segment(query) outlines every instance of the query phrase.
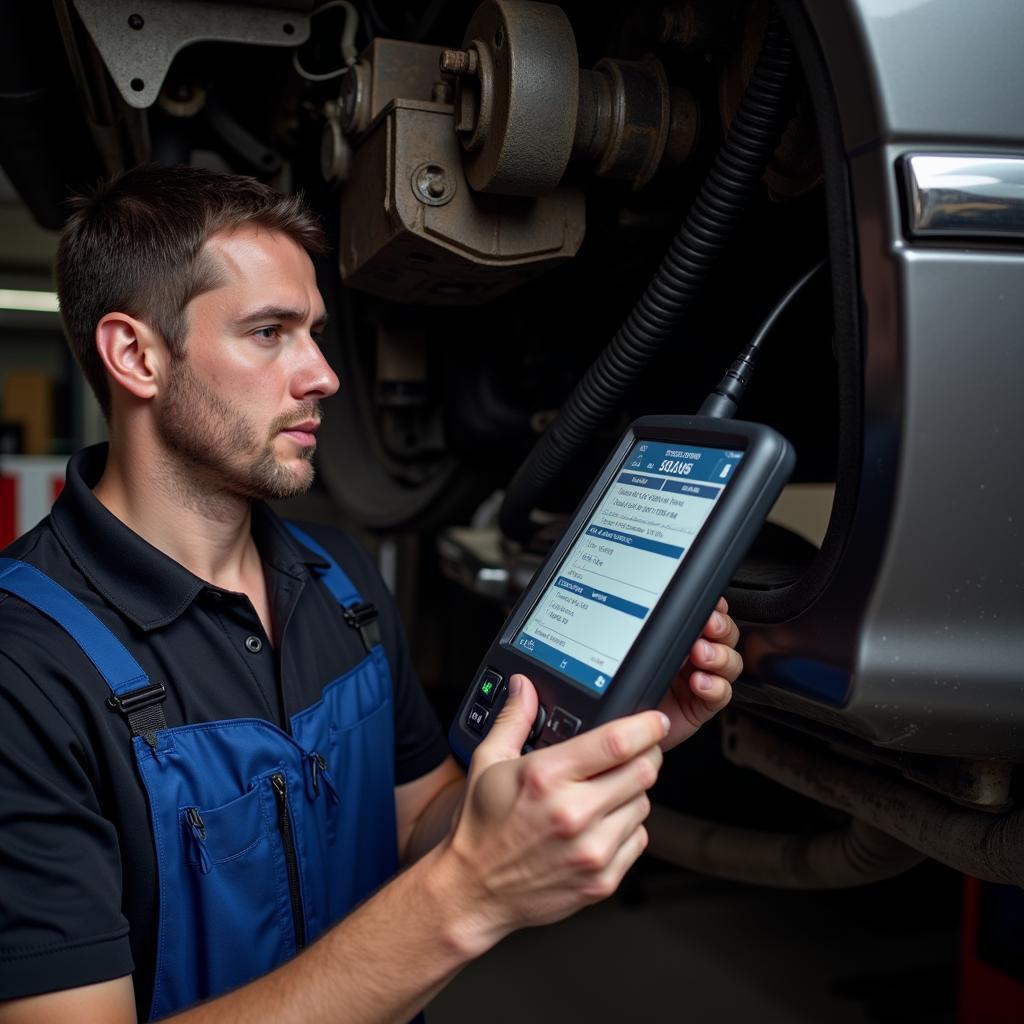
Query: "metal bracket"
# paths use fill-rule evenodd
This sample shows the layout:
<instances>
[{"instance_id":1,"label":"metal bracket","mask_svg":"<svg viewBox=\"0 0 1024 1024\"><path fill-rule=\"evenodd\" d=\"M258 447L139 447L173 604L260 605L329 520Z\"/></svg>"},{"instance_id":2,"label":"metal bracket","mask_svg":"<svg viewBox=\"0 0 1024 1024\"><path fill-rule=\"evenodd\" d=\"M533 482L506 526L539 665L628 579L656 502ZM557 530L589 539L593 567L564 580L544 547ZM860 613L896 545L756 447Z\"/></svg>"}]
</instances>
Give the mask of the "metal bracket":
<instances>
[{"instance_id":1,"label":"metal bracket","mask_svg":"<svg viewBox=\"0 0 1024 1024\"><path fill-rule=\"evenodd\" d=\"M74 6L126 103L133 108L144 109L155 103L174 57L185 46L202 41L223 41L276 46L295 47L308 40L310 33L309 11L313 0L277 0L279 6L272 8L257 4L209 2L198 0L73 0Z\"/></svg>"}]
</instances>

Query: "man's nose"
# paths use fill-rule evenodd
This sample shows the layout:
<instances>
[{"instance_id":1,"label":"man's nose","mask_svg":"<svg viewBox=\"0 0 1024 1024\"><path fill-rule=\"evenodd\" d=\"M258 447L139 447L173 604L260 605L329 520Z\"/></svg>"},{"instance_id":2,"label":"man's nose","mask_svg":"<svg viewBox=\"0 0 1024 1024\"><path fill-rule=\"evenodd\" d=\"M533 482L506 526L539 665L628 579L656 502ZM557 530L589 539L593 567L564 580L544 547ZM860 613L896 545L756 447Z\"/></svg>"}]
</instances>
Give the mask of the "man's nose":
<instances>
[{"instance_id":1,"label":"man's nose","mask_svg":"<svg viewBox=\"0 0 1024 1024\"><path fill-rule=\"evenodd\" d=\"M293 396L302 399L320 399L328 397L336 393L340 385L339 378L330 366L316 342L310 337L303 347L303 361L293 380Z\"/></svg>"}]
</instances>

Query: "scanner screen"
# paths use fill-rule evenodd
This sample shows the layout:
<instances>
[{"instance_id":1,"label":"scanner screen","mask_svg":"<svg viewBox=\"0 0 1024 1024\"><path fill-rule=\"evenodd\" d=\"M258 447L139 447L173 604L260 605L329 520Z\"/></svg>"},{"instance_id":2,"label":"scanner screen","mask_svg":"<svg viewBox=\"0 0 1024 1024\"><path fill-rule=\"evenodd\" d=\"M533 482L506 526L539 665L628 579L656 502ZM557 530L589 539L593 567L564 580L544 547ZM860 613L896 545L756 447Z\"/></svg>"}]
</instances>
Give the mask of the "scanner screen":
<instances>
[{"instance_id":1,"label":"scanner screen","mask_svg":"<svg viewBox=\"0 0 1024 1024\"><path fill-rule=\"evenodd\" d=\"M519 652L599 695L607 691L617 671L726 487L744 454L740 451L640 440L630 450L512 643Z\"/></svg>"}]
</instances>

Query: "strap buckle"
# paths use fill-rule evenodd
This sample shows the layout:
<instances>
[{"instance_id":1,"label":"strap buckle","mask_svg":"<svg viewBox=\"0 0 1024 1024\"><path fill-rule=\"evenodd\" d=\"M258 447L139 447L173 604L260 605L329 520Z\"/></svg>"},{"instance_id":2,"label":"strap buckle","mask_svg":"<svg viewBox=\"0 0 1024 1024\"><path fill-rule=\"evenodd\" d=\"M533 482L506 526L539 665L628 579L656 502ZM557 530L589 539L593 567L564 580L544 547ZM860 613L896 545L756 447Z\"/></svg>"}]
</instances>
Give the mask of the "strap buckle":
<instances>
[{"instance_id":1,"label":"strap buckle","mask_svg":"<svg viewBox=\"0 0 1024 1024\"><path fill-rule=\"evenodd\" d=\"M381 640L380 631L378 621L378 613L374 605L367 603L363 603L342 608L343 616L347 625L359 631L365 649L369 653Z\"/></svg>"},{"instance_id":2,"label":"strap buckle","mask_svg":"<svg viewBox=\"0 0 1024 1024\"><path fill-rule=\"evenodd\" d=\"M107 706L113 710L118 711L126 716L133 736L142 736L150 747L155 751L157 746L156 735L158 731L167 728L161 704L166 697L166 689L162 681L123 695L113 695L107 698Z\"/></svg>"},{"instance_id":3,"label":"strap buckle","mask_svg":"<svg viewBox=\"0 0 1024 1024\"><path fill-rule=\"evenodd\" d=\"M156 683L142 689L130 692L122 696L115 695L108 697L106 703L111 709L119 711L127 715L150 706L164 700L166 696L166 689L163 683Z\"/></svg>"}]
</instances>

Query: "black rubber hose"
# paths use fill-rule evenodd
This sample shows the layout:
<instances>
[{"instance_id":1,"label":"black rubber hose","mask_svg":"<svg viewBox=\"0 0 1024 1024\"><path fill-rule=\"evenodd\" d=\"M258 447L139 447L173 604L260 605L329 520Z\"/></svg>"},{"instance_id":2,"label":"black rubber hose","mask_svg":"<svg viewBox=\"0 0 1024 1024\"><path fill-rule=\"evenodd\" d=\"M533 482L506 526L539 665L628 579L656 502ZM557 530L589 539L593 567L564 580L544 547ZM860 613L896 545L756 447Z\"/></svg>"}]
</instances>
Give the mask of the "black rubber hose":
<instances>
[{"instance_id":1,"label":"black rubber hose","mask_svg":"<svg viewBox=\"0 0 1024 1024\"><path fill-rule=\"evenodd\" d=\"M504 535L521 541L531 533L529 516L572 457L592 436L597 427L615 410L652 358L673 333L690 304L700 295L718 258L759 189L760 181L790 117L795 67L793 49L781 18L776 11L770 20L758 60L728 134L682 226L647 289L607 347L592 364L511 481L498 519Z\"/></svg>"}]
</instances>

